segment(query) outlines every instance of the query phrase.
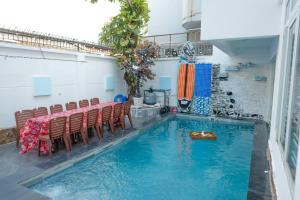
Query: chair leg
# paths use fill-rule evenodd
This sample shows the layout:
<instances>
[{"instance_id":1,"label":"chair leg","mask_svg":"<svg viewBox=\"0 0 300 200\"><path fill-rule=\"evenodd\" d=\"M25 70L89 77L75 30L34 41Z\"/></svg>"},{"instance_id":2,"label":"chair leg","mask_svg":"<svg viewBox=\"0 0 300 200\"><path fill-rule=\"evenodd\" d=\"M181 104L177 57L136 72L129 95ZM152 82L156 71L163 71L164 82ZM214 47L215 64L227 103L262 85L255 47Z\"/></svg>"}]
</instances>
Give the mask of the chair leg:
<instances>
[{"instance_id":1,"label":"chair leg","mask_svg":"<svg viewBox=\"0 0 300 200\"><path fill-rule=\"evenodd\" d=\"M131 127L133 127L132 119L131 114L129 111L128 115L127 115L130 122ZM125 118L124 117L124 119L125 119Z\"/></svg>"},{"instance_id":2,"label":"chair leg","mask_svg":"<svg viewBox=\"0 0 300 200\"><path fill-rule=\"evenodd\" d=\"M81 130L80 134L81 134L84 144L88 144L89 142L88 143L88 138L86 130Z\"/></svg>"},{"instance_id":3,"label":"chair leg","mask_svg":"<svg viewBox=\"0 0 300 200\"><path fill-rule=\"evenodd\" d=\"M48 140L47 143L48 144L49 156L52 157L52 141L50 140Z\"/></svg>"},{"instance_id":4,"label":"chair leg","mask_svg":"<svg viewBox=\"0 0 300 200\"><path fill-rule=\"evenodd\" d=\"M114 125L113 120L110 120L109 123L110 128L112 133L114 133Z\"/></svg>"},{"instance_id":5,"label":"chair leg","mask_svg":"<svg viewBox=\"0 0 300 200\"><path fill-rule=\"evenodd\" d=\"M16 137L16 148L19 148L20 134L19 130L18 132L17 130Z\"/></svg>"},{"instance_id":6,"label":"chair leg","mask_svg":"<svg viewBox=\"0 0 300 200\"><path fill-rule=\"evenodd\" d=\"M63 141L64 139L65 146L67 150L67 151L71 151L72 150L72 146L70 137L70 133L68 136L66 135L63 136Z\"/></svg>"},{"instance_id":7,"label":"chair leg","mask_svg":"<svg viewBox=\"0 0 300 200\"><path fill-rule=\"evenodd\" d=\"M104 132L103 125L103 121L100 126L99 124L99 128L101 135L102 139L103 138Z\"/></svg>"},{"instance_id":8,"label":"chair leg","mask_svg":"<svg viewBox=\"0 0 300 200\"><path fill-rule=\"evenodd\" d=\"M40 152L41 140L39 140L38 143L38 155L40 158Z\"/></svg>"},{"instance_id":9,"label":"chair leg","mask_svg":"<svg viewBox=\"0 0 300 200\"><path fill-rule=\"evenodd\" d=\"M125 117L120 117L120 121L119 119L122 129L125 129Z\"/></svg>"},{"instance_id":10,"label":"chair leg","mask_svg":"<svg viewBox=\"0 0 300 200\"><path fill-rule=\"evenodd\" d=\"M96 124L95 127L98 139L100 140L101 139L101 135L100 128L98 124Z\"/></svg>"}]
</instances>

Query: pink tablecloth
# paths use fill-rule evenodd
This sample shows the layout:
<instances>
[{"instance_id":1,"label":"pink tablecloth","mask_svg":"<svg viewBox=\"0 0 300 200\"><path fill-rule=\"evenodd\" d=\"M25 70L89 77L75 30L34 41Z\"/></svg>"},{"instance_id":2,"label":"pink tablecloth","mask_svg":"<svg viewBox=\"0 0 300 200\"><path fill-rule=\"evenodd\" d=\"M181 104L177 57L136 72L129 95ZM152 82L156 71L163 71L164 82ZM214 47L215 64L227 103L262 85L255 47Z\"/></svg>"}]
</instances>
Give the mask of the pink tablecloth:
<instances>
[{"instance_id":1,"label":"pink tablecloth","mask_svg":"<svg viewBox=\"0 0 300 200\"><path fill-rule=\"evenodd\" d=\"M21 148L20 153L23 154L28 152L38 147L38 141L39 135L47 135L49 131L48 129L50 120L54 118L60 117L64 116L67 117L66 130L66 134L67 134L69 130L68 125L69 127L69 117L73 114L81 112L85 113L84 114L84 118L83 127L86 127L87 115L88 111L96 108L99 109L99 125L101 122L101 112L103 107L111 105L113 106L116 104L113 102L101 102L100 104L87 107L81 108L74 110L66 111L45 116L34 118L28 119L24 127L20 132L20 138ZM43 143L42 142L40 150L43 154L48 152L48 148L47 144Z\"/></svg>"}]
</instances>

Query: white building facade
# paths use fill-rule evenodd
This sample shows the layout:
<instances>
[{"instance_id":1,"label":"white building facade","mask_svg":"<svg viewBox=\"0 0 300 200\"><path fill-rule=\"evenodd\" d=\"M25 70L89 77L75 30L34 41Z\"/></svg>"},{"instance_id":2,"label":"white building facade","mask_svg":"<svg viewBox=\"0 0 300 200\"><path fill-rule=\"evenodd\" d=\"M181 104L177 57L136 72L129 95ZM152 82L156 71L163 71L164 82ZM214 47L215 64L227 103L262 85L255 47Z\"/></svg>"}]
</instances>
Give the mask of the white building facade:
<instances>
[{"instance_id":1,"label":"white building facade","mask_svg":"<svg viewBox=\"0 0 300 200\"><path fill-rule=\"evenodd\" d=\"M240 63L253 63L255 67L245 68L239 71L229 71L229 81L221 82L222 89L233 92L237 106L246 113L252 113L262 115L268 123L271 119L273 90L276 56L280 27L281 5L276 1L271 0L261 1L247 1L247 4L232 0L228 2L213 0L209 1L203 0L185 0L161 1L149 0L150 16L150 20L148 28L148 36L158 35L156 42L161 45L169 42L169 34L183 33L184 32L189 33L196 29L201 29L198 40L205 41L213 44L213 56L202 56L198 57L198 62L205 63L220 64L221 71L225 71L227 67L236 66ZM165 58L162 60L158 60L153 68L156 74L154 81L148 81L144 87L159 87L158 83L161 76L167 76L172 78L172 90L171 105L176 107L177 75L180 60L172 58ZM260 13L254 12L256 5L270 7L268 11L272 14ZM172 36L172 42L177 43L186 41L186 35ZM234 7L235 3L239 6L251 6L253 11L246 15L247 7L243 7L241 11L235 12L239 9ZM257 20L260 18L266 19L261 23L251 27L251 18ZM246 16L248 24L232 22L230 20L237 18L241 21ZM266 78L266 81L255 81L255 76L262 76ZM255 29L260 29L264 29L255 35ZM248 29L252 29L252 33L248 33ZM222 11L222 7L228 8ZM235 27L236 25L246 27ZM237 32L240 28L241 33ZM227 13L232 13L231 16Z\"/></svg>"},{"instance_id":2,"label":"white building facade","mask_svg":"<svg viewBox=\"0 0 300 200\"><path fill-rule=\"evenodd\" d=\"M279 199L300 199L300 163L299 148L299 118L300 114L299 105L300 101L299 97L300 59L300 33L299 29L300 5L300 1L294 0L286 0L282 2L282 12L280 26L280 35L279 46L277 55L275 79L274 84L273 108L272 113L271 127L269 143L269 147L271 152L273 168L274 178Z\"/></svg>"}]
</instances>

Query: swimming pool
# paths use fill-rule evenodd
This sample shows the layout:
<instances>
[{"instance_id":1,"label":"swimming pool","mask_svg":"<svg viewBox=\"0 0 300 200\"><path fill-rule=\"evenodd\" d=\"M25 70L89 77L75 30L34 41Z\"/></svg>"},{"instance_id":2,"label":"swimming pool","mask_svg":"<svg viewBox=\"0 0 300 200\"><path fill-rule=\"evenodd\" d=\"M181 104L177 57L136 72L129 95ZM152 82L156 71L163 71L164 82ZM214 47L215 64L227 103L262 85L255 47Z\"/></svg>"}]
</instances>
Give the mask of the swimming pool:
<instances>
[{"instance_id":1,"label":"swimming pool","mask_svg":"<svg viewBox=\"0 0 300 200\"><path fill-rule=\"evenodd\" d=\"M189 118L176 117L162 122L157 123L133 137L113 147L79 162L68 168L42 180L29 188L54 199L178 199L196 199L209 200L216 199L237 200L246 199L247 195L254 125L248 124L216 122L206 120L196 120ZM218 136L218 141L196 141L189 138L188 134L189 130L205 130L214 131Z\"/></svg>"}]
</instances>

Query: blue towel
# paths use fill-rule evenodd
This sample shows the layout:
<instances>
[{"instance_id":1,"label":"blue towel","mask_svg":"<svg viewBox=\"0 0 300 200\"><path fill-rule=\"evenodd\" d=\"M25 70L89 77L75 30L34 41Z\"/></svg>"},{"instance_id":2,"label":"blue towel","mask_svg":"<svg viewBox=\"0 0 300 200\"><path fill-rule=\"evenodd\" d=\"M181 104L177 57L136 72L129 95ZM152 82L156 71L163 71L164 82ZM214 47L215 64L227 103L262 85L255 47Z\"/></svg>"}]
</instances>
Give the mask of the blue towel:
<instances>
[{"instance_id":1,"label":"blue towel","mask_svg":"<svg viewBox=\"0 0 300 200\"><path fill-rule=\"evenodd\" d=\"M211 110L211 83L212 65L210 64L196 64L195 67L195 84L193 101L192 105L192 109L193 113L201 115L209 115Z\"/></svg>"},{"instance_id":2,"label":"blue towel","mask_svg":"<svg viewBox=\"0 0 300 200\"><path fill-rule=\"evenodd\" d=\"M197 97L210 97L211 95L211 73L212 65L210 64L196 64L195 67L196 72L195 75L195 90L194 95Z\"/></svg>"}]
</instances>

